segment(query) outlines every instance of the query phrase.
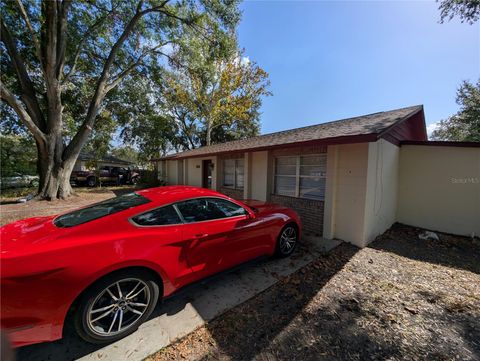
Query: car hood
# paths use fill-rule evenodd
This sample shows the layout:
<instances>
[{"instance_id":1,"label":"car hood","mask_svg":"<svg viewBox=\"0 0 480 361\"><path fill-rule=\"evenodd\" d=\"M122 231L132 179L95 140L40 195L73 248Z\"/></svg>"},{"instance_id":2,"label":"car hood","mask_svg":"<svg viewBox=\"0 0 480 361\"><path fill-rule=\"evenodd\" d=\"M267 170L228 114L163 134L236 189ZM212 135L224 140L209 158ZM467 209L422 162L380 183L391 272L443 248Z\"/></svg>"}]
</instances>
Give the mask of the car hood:
<instances>
[{"instance_id":1,"label":"car hood","mask_svg":"<svg viewBox=\"0 0 480 361\"><path fill-rule=\"evenodd\" d=\"M55 216L48 216L46 217L37 217L25 219L8 224L0 228L0 233L1 237L0 242L1 255L4 256L10 254L14 251L25 250L32 246L47 243L59 237L61 230L52 223Z\"/></svg>"}]
</instances>

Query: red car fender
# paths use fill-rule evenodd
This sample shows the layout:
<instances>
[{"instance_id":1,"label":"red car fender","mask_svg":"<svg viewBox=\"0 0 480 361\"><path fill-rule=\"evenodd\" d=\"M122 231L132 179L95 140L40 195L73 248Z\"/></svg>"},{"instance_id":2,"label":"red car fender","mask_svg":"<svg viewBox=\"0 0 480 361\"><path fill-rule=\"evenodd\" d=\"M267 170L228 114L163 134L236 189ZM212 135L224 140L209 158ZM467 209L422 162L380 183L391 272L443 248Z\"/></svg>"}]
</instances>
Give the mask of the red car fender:
<instances>
[{"instance_id":1,"label":"red car fender","mask_svg":"<svg viewBox=\"0 0 480 361\"><path fill-rule=\"evenodd\" d=\"M161 282L162 282L161 297L172 293L175 289L163 269L155 263L140 259L138 260L131 260L111 265L92 274L87 280L87 286L80 290L71 303L64 310L62 320L58 323L61 324L63 329L68 313L72 308L75 303L84 292L101 279L106 276L117 271L129 268L143 268L151 271L156 274Z\"/></svg>"},{"instance_id":2,"label":"red car fender","mask_svg":"<svg viewBox=\"0 0 480 361\"><path fill-rule=\"evenodd\" d=\"M81 290L78 294L75 299L77 299L80 295L82 293L102 278L114 272L122 270L128 268L143 268L151 271L157 275L159 279L162 283L162 296L168 295L174 291L174 288L166 272L157 264L153 262L146 260L139 259L137 260L129 260L115 264L113 264L92 274L87 280L88 285Z\"/></svg>"}]
</instances>

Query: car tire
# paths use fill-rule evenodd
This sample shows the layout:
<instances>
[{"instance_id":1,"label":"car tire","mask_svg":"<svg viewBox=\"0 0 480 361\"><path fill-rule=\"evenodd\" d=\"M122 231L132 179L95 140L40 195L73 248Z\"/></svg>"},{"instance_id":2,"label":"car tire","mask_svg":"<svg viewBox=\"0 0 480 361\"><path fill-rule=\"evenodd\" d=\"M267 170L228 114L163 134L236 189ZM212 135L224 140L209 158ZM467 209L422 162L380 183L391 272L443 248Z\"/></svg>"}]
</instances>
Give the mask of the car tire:
<instances>
[{"instance_id":1,"label":"car tire","mask_svg":"<svg viewBox=\"0 0 480 361\"><path fill-rule=\"evenodd\" d=\"M90 343L101 344L114 342L134 332L152 313L158 301L160 290L156 276L148 271L138 270L126 270L114 273L101 279L86 290L79 300L73 314L75 330L81 338Z\"/></svg>"},{"instance_id":2,"label":"car tire","mask_svg":"<svg viewBox=\"0 0 480 361\"><path fill-rule=\"evenodd\" d=\"M95 177L89 177L87 180L87 186L90 187L95 187L97 182L96 181Z\"/></svg>"},{"instance_id":3,"label":"car tire","mask_svg":"<svg viewBox=\"0 0 480 361\"><path fill-rule=\"evenodd\" d=\"M298 241L298 234L299 236L298 227L294 223L290 223L283 227L277 239L275 254L278 257L282 258L290 256L294 251L297 245Z\"/></svg>"}]
</instances>

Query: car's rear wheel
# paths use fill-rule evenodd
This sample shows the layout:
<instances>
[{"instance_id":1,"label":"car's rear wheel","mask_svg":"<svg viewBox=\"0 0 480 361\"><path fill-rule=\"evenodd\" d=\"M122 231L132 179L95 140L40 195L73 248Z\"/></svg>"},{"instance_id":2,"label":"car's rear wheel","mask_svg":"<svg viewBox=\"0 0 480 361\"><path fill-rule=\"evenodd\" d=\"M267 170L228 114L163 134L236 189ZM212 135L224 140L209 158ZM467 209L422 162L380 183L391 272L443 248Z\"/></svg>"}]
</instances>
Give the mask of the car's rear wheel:
<instances>
[{"instance_id":1,"label":"car's rear wheel","mask_svg":"<svg viewBox=\"0 0 480 361\"><path fill-rule=\"evenodd\" d=\"M277 240L276 253L277 257L286 257L291 255L295 249L298 241L298 229L295 224L287 224L282 230Z\"/></svg>"},{"instance_id":2,"label":"car's rear wheel","mask_svg":"<svg viewBox=\"0 0 480 361\"><path fill-rule=\"evenodd\" d=\"M135 331L151 314L159 298L159 288L156 278L150 272L139 270L126 270L111 275L99 281L86 291L79 301L77 311L75 315L75 327L79 335L85 340L92 343L106 343L115 341L122 338Z\"/></svg>"}]
</instances>

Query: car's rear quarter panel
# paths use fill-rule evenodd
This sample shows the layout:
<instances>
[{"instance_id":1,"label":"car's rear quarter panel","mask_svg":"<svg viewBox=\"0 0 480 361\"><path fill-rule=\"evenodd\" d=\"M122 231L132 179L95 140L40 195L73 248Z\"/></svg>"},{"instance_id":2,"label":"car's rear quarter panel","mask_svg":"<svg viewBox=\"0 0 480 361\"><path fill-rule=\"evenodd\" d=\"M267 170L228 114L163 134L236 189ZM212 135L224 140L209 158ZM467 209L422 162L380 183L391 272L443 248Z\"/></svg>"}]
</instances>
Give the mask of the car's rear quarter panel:
<instances>
[{"instance_id":1,"label":"car's rear quarter panel","mask_svg":"<svg viewBox=\"0 0 480 361\"><path fill-rule=\"evenodd\" d=\"M11 258L4 258L1 265L2 275L2 327L17 330L12 335L12 341L17 345L61 338L63 322L74 300L89 286L102 277L117 270L129 267L145 267L157 273L163 281L163 292L165 296L171 293L184 282L188 282L189 269L182 251L180 232L178 228L166 227L162 230L150 228L136 228L125 219L116 219L111 222L102 222L104 229L91 230L95 222L72 235L67 239L58 240L42 249L32 249L30 254L20 254ZM39 332L31 334L28 330L33 324Z\"/></svg>"}]
</instances>

